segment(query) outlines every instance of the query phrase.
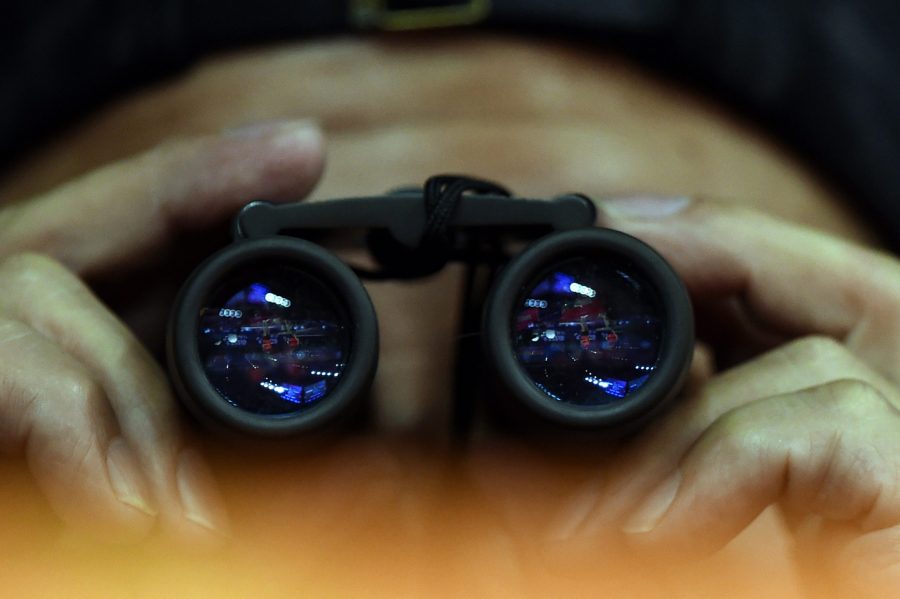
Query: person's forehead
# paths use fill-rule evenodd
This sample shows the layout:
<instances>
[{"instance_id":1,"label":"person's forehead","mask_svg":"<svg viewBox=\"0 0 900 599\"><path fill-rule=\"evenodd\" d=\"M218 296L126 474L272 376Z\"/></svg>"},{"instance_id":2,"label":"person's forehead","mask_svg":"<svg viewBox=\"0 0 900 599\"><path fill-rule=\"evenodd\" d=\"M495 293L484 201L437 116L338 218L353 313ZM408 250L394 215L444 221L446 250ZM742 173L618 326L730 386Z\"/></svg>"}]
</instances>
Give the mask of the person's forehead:
<instances>
[{"instance_id":1,"label":"person's forehead","mask_svg":"<svg viewBox=\"0 0 900 599\"><path fill-rule=\"evenodd\" d=\"M768 211L854 237L867 237L859 219L793 158L763 134L688 91L655 78L615 57L544 40L464 36L394 42L343 40L290 45L219 56L207 60L185 76L135 94L104 110L37 153L36 157L9 175L0 189L5 197L16 197L50 187L87 170L160 143L173 136L216 131L251 121L284 118L315 118L325 127L329 138L329 167L316 196L325 197L385 189L400 183L421 180L436 172L467 172L504 181L522 194L545 195L573 189L596 195L626 193L701 194L750 202Z\"/></svg>"}]
</instances>

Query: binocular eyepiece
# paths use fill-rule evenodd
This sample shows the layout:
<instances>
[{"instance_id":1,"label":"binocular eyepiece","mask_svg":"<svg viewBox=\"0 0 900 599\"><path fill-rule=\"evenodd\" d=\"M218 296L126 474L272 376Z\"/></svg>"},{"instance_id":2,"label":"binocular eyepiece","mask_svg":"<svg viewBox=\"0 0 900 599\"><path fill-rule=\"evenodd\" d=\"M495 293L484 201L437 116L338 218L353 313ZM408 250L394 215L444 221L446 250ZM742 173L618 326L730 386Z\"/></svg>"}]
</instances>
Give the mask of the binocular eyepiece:
<instances>
[{"instance_id":1,"label":"binocular eyepiece","mask_svg":"<svg viewBox=\"0 0 900 599\"><path fill-rule=\"evenodd\" d=\"M167 337L169 369L178 394L195 417L217 426L263 436L309 434L360 410L377 367L378 333L377 316L360 278L412 278L434 273L450 260L495 269L487 296L477 300L483 312L480 349L503 390L531 414L553 426L603 431L628 430L650 418L677 393L690 365L693 346L693 315L685 287L665 260L646 244L621 232L594 227L595 206L582 195L566 195L548 201L514 198L502 188L488 182L446 175L430 179L422 190L400 190L386 195L287 205L253 202L234 219L234 243L205 260L186 281L173 308ZM375 272L352 268L312 240L346 227L368 230L370 251L384 268ZM507 246L528 243L524 251L510 257Z\"/></svg>"}]
</instances>

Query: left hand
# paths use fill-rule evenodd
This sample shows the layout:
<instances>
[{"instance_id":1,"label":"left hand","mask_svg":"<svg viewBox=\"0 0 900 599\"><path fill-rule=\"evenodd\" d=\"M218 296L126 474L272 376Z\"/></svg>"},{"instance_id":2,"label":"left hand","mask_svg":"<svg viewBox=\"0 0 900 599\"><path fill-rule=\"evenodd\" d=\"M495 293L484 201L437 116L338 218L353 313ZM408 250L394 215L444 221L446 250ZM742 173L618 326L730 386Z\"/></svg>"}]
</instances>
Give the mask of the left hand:
<instances>
[{"instance_id":1,"label":"left hand","mask_svg":"<svg viewBox=\"0 0 900 599\"><path fill-rule=\"evenodd\" d=\"M817 577L872 596L900 585L900 304L900 261L751 211L724 207L708 201L694 201L689 208L665 218L638 218L613 212L608 224L643 238L669 258L683 277L694 297L699 329L730 355L753 355L747 341L752 337L787 341L713 377L620 455L594 510L589 510L568 533L582 542L619 528L628 546L664 552L668 559L706 554L724 546L770 505L778 506L791 526L802 562L816 561Z\"/></svg>"}]
</instances>

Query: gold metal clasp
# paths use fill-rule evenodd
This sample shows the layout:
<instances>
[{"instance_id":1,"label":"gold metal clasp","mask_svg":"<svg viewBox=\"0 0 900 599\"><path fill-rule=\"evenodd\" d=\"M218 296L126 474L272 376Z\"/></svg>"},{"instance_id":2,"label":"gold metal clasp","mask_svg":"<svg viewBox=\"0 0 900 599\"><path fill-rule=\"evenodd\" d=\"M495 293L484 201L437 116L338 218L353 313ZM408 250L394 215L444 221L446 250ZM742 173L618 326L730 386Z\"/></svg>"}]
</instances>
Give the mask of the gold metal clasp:
<instances>
[{"instance_id":1,"label":"gold metal clasp","mask_svg":"<svg viewBox=\"0 0 900 599\"><path fill-rule=\"evenodd\" d=\"M470 25L481 21L489 14L491 6L490 0L465 0L454 2L435 0L420 2L393 0L350 0L350 17L354 25L361 29L377 29L389 31L396 31L437 28ZM425 6L409 6L413 4L425 4Z\"/></svg>"}]
</instances>

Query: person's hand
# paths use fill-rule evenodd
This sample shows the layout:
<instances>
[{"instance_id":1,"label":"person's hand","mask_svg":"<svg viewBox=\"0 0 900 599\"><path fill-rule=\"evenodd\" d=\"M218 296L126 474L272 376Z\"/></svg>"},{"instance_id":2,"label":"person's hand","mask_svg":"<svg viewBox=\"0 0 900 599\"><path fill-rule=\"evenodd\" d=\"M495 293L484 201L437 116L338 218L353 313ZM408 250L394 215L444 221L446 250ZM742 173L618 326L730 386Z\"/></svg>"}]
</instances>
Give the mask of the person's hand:
<instances>
[{"instance_id":1,"label":"person's hand","mask_svg":"<svg viewBox=\"0 0 900 599\"><path fill-rule=\"evenodd\" d=\"M210 248L211 238L244 203L253 199L285 200L302 198L318 180L324 163L320 132L307 122L267 123L222 134L170 142L136 157L100 169L41 196L0 207L0 399L0 453L25 456L39 486L55 512L70 526L104 539L131 540L145 536L156 525L167 534L200 541L227 531L227 519L204 460L186 441L166 376L141 341L158 342L180 274L189 271ZM138 336L95 296L83 279L97 284L128 322L147 334Z\"/></svg>"},{"instance_id":2,"label":"person's hand","mask_svg":"<svg viewBox=\"0 0 900 599\"><path fill-rule=\"evenodd\" d=\"M814 567L809 579L875 594L900 587L900 261L891 257L751 211L699 200L639 198L606 203L606 225L645 239L669 259L685 281L694 299L699 332L712 351L694 365L694 384L680 405L621 452L599 481L587 485L561 518L553 542L570 548L572 554L615 539L640 552L663 553L667 561L707 554L729 543L769 505L778 505L793 535L802 563ZM742 362L715 374L708 359Z\"/></svg>"}]
</instances>

